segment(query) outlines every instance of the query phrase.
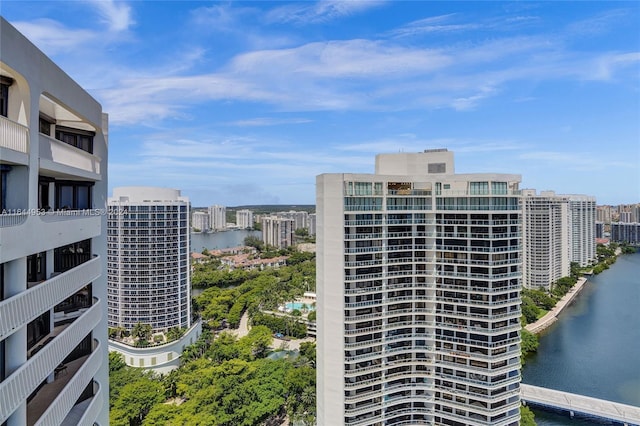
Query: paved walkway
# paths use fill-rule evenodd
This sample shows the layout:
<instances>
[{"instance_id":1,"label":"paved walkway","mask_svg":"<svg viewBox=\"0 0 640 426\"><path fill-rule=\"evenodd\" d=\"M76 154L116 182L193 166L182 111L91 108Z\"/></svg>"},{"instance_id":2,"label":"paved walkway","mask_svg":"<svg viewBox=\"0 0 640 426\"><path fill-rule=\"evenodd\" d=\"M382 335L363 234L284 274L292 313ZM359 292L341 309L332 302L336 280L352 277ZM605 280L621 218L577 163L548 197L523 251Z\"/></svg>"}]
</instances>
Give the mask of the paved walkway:
<instances>
[{"instance_id":1,"label":"paved walkway","mask_svg":"<svg viewBox=\"0 0 640 426\"><path fill-rule=\"evenodd\" d=\"M525 326L526 330L536 334L542 331L551 325L556 321L558 316L566 306L570 304L583 287L588 280L582 276L573 287L560 300L550 311L541 318L535 322Z\"/></svg>"},{"instance_id":2,"label":"paved walkway","mask_svg":"<svg viewBox=\"0 0 640 426\"><path fill-rule=\"evenodd\" d=\"M248 313L245 309L245 311L242 316L239 324L238 329L233 330L234 334L238 337L236 338L241 338L245 336L249 333L249 329L250 329L248 322L249 320Z\"/></svg>"}]
</instances>

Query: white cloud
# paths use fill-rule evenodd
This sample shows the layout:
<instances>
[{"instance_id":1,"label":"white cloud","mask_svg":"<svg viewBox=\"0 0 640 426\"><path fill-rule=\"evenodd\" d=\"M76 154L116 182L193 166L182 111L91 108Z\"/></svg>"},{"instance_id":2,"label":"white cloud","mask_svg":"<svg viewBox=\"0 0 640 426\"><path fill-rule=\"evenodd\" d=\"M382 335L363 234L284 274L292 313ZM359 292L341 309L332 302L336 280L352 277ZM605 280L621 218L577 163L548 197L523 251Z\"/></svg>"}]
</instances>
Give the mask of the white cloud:
<instances>
[{"instance_id":1,"label":"white cloud","mask_svg":"<svg viewBox=\"0 0 640 426\"><path fill-rule=\"evenodd\" d=\"M13 25L33 43L50 56L73 49L92 42L97 39L97 34L93 31L82 29L70 29L58 22L50 19L43 18L34 20L29 22L24 21L12 22Z\"/></svg>"},{"instance_id":2,"label":"white cloud","mask_svg":"<svg viewBox=\"0 0 640 426\"><path fill-rule=\"evenodd\" d=\"M89 4L95 7L102 19L102 22L106 24L110 31L116 32L125 31L129 29L135 23L132 16L132 11L130 6L124 2L120 1L106 0L89 0Z\"/></svg>"},{"instance_id":3,"label":"white cloud","mask_svg":"<svg viewBox=\"0 0 640 426\"><path fill-rule=\"evenodd\" d=\"M243 127L250 127L273 126L287 124L300 124L309 123L313 121L313 120L302 118L277 118L260 117L256 118L242 120L239 120L228 123L229 125Z\"/></svg>"},{"instance_id":4,"label":"white cloud","mask_svg":"<svg viewBox=\"0 0 640 426\"><path fill-rule=\"evenodd\" d=\"M313 23L324 22L339 18L356 14L381 5L384 1L356 0L347 1L341 0L323 0L315 2L305 2L287 5L278 7L271 10L265 15L268 22L289 23Z\"/></svg>"}]
</instances>

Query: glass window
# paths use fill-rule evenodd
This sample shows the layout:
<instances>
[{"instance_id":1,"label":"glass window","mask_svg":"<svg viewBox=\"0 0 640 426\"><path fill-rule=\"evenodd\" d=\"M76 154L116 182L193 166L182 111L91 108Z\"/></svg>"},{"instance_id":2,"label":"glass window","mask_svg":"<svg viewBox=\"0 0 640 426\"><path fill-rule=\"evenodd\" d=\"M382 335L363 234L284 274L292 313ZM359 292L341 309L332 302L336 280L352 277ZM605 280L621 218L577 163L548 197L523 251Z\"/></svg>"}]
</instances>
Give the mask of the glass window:
<instances>
[{"instance_id":1,"label":"glass window","mask_svg":"<svg viewBox=\"0 0 640 426\"><path fill-rule=\"evenodd\" d=\"M91 208L92 201L91 198L91 189L93 185L93 182L69 181L56 181L56 209L67 209L74 210L87 209Z\"/></svg>"},{"instance_id":2,"label":"glass window","mask_svg":"<svg viewBox=\"0 0 640 426\"><path fill-rule=\"evenodd\" d=\"M7 117L8 115L8 98L9 86L3 83L0 83L0 115Z\"/></svg>"},{"instance_id":3,"label":"glass window","mask_svg":"<svg viewBox=\"0 0 640 426\"><path fill-rule=\"evenodd\" d=\"M78 129L74 129L57 127L56 130L56 139L75 147L90 153L94 152L93 151L93 141L94 133L92 132L83 131Z\"/></svg>"}]
</instances>

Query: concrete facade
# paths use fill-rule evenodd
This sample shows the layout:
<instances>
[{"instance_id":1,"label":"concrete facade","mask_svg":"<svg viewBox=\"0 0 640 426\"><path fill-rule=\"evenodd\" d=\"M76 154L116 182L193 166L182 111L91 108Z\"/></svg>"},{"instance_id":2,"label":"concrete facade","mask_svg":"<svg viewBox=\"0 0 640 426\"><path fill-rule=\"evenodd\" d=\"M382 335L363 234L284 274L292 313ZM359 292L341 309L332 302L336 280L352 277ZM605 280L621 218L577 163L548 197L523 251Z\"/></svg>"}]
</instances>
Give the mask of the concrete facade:
<instances>
[{"instance_id":1,"label":"concrete facade","mask_svg":"<svg viewBox=\"0 0 640 426\"><path fill-rule=\"evenodd\" d=\"M226 229L227 225L226 224L226 207L219 205L213 205L208 208L210 229L217 231Z\"/></svg>"},{"instance_id":2,"label":"concrete facade","mask_svg":"<svg viewBox=\"0 0 640 426\"><path fill-rule=\"evenodd\" d=\"M294 240L294 220L277 216L268 216L262 218L262 236L264 244L275 247L278 249L286 248L292 245Z\"/></svg>"},{"instance_id":3,"label":"concrete facade","mask_svg":"<svg viewBox=\"0 0 640 426\"><path fill-rule=\"evenodd\" d=\"M108 120L99 103L6 21L0 17L0 226L0 424L15 426L38 424L108 424L108 394L106 243L107 151Z\"/></svg>"},{"instance_id":4,"label":"concrete facade","mask_svg":"<svg viewBox=\"0 0 640 426\"><path fill-rule=\"evenodd\" d=\"M453 153L442 149L419 153L377 155L375 174L325 174L317 177L317 262L318 322L317 401L318 425L517 425L519 421L520 345L520 293L522 282L522 219L518 175L492 174L454 174Z\"/></svg>"},{"instance_id":5,"label":"concrete facade","mask_svg":"<svg viewBox=\"0 0 640 426\"><path fill-rule=\"evenodd\" d=\"M570 229L569 233L570 249L570 261L578 263L582 267L587 266L593 262L596 258L595 228L596 218L596 200L594 196L580 195L566 195L569 200L569 223Z\"/></svg>"},{"instance_id":6,"label":"concrete facade","mask_svg":"<svg viewBox=\"0 0 640 426\"><path fill-rule=\"evenodd\" d=\"M553 283L559 279L570 275L569 214L569 199L565 196L557 195L552 191L543 191L538 195L535 190L522 190L523 222L523 249L524 255L523 284L525 288L550 290Z\"/></svg>"},{"instance_id":7,"label":"concrete facade","mask_svg":"<svg viewBox=\"0 0 640 426\"><path fill-rule=\"evenodd\" d=\"M138 323L150 324L154 332L165 332L171 327L187 328L191 326L190 252L189 203L188 198L180 196L180 190L150 187L123 187L113 189L113 197L109 198L108 247L108 323L111 328L121 327L129 331Z\"/></svg>"}]
</instances>

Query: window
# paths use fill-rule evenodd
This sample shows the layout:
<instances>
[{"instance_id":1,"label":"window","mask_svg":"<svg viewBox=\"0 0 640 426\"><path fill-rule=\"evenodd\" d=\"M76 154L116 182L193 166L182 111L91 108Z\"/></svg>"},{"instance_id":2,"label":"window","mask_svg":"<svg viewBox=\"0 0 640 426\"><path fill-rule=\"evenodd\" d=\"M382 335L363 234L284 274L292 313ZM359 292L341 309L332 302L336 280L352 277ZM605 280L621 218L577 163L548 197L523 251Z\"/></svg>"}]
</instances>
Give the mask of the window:
<instances>
[{"instance_id":1,"label":"window","mask_svg":"<svg viewBox=\"0 0 640 426\"><path fill-rule=\"evenodd\" d=\"M488 182L470 182L470 194L473 195L488 195L489 191L489 187Z\"/></svg>"},{"instance_id":2,"label":"window","mask_svg":"<svg viewBox=\"0 0 640 426\"><path fill-rule=\"evenodd\" d=\"M5 76L0 76L0 115L8 118L8 108L9 92L9 88L13 83L13 79Z\"/></svg>"},{"instance_id":3,"label":"window","mask_svg":"<svg viewBox=\"0 0 640 426\"><path fill-rule=\"evenodd\" d=\"M56 209L71 210L75 210L90 209L92 204L91 193L92 182L68 181L56 181Z\"/></svg>"},{"instance_id":4,"label":"window","mask_svg":"<svg viewBox=\"0 0 640 426\"><path fill-rule=\"evenodd\" d=\"M51 136L51 128L52 126L55 122L55 120L41 114L39 118L39 132L46 135Z\"/></svg>"},{"instance_id":5,"label":"window","mask_svg":"<svg viewBox=\"0 0 640 426\"><path fill-rule=\"evenodd\" d=\"M58 126L56 129L56 139L80 149L93 154L93 141L94 133L77 129L66 128Z\"/></svg>"},{"instance_id":6,"label":"window","mask_svg":"<svg viewBox=\"0 0 640 426\"><path fill-rule=\"evenodd\" d=\"M49 186L53 179L40 176L38 184L38 208L47 211L51 210L51 204L49 198Z\"/></svg>"},{"instance_id":7,"label":"window","mask_svg":"<svg viewBox=\"0 0 640 426\"><path fill-rule=\"evenodd\" d=\"M27 257L27 282L32 283L40 282L46 280L46 252L39 252L41 253L34 254Z\"/></svg>"},{"instance_id":8,"label":"window","mask_svg":"<svg viewBox=\"0 0 640 426\"><path fill-rule=\"evenodd\" d=\"M55 272L64 272L73 268L91 259L91 240L88 239L83 241L56 248L54 251L54 268Z\"/></svg>"},{"instance_id":9,"label":"window","mask_svg":"<svg viewBox=\"0 0 640 426\"><path fill-rule=\"evenodd\" d=\"M7 208L6 198L7 190L7 184L8 174L12 167L5 165L0 165L0 181L1 179L0 186L0 212Z\"/></svg>"}]
</instances>

